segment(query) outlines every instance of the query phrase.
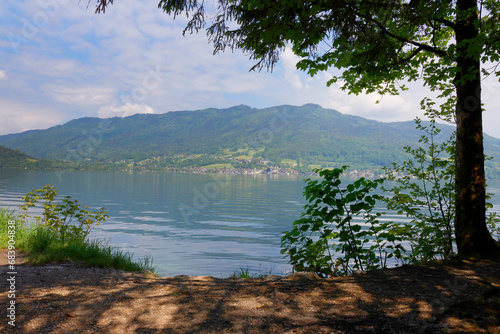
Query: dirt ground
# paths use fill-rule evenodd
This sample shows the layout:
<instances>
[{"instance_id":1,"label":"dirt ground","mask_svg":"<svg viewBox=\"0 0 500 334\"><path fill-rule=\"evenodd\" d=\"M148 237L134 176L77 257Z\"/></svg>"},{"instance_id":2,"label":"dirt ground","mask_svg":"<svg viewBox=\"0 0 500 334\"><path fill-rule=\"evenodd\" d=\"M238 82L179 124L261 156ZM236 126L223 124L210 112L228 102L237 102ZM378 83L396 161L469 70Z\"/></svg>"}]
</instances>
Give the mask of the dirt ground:
<instances>
[{"instance_id":1,"label":"dirt ground","mask_svg":"<svg viewBox=\"0 0 500 334\"><path fill-rule=\"evenodd\" d=\"M21 256L13 270L7 266L5 249L0 253L0 303L1 307L0 332L5 333L385 333L500 333L500 262L484 261L465 261L446 265L437 263L429 266L412 266L372 271L364 274L330 279L317 279L311 275L294 275L287 277L272 276L266 279L224 279L184 276L157 278L140 273L131 273L110 269L93 268L70 263L33 266L26 264Z\"/></svg>"}]
</instances>

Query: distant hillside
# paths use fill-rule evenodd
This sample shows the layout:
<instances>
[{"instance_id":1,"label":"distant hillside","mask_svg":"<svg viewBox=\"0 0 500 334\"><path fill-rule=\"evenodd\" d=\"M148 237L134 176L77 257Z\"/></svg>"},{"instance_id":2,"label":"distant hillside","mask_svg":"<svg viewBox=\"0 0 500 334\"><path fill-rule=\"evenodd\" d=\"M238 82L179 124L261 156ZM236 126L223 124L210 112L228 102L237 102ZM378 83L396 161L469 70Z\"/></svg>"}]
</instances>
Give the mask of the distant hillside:
<instances>
[{"instance_id":1,"label":"distant hillside","mask_svg":"<svg viewBox=\"0 0 500 334\"><path fill-rule=\"evenodd\" d=\"M325 109L317 105L310 104L302 106L281 106L263 109L254 109L247 106L237 106L226 109L208 109L196 111L181 111L162 114L145 114L113 119L85 118L73 120L65 124L44 130L34 130L16 134L0 136L0 144L20 150L38 158L63 159L70 161L83 160L118 161L122 159L133 159L137 161L153 156L201 154L214 155L230 152L252 152L252 156L278 163L284 160L297 162L299 166L325 166L350 164L353 168L378 168L407 158L402 147L416 144L421 134L415 128L413 122L384 123L348 115L344 115L334 110ZM500 160L500 140L488 136L485 140L487 154ZM443 138L453 131L453 127L444 125Z\"/></svg>"},{"instance_id":2,"label":"distant hillside","mask_svg":"<svg viewBox=\"0 0 500 334\"><path fill-rule=\"evenodd\" d=\"M37 159L27 155L17 150L10 149L6 147L0 145L0 168L20 168L24 167L35 168L42 168L51 166L51 162L46 160Z\"/></svg>"}]
</instances>

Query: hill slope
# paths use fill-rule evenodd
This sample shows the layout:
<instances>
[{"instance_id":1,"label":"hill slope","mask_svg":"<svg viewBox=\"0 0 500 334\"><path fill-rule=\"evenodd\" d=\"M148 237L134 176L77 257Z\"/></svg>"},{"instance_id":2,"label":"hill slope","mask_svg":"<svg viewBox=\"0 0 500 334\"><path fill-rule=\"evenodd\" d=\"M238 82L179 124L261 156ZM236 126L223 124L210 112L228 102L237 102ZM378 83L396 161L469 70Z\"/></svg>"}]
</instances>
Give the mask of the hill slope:
<instances>
[{"instance_id":1,"label":"hill slope","mask_svg":"<svg viewBox=\"0 0 500 334\"><path fill-rule=\"evenodd\" d=\"M263 109L255 109L245 106L237 106L226 109L208 109L196 111L181 111L162 114L145 114L113 119L83 118L44 130L29 131L0 137L0 144L15 149L19 149L35 157L55 159L117 161L121 159L141 160L152 156L167 155L208 154L213 155L229 152L253 151L254 156L276 162L285 159L296 161L304 165L324 165L329 162L335 165L349 164L357 168L370 168L383 166L407 158L402 147L415 144L421 134L415 130L413 122L384 123L342 114L337 111L325 109L317 105L308 104L300 107L282 106ZM486 141L489 155L500 157L500 140L488 137ZM443 139L454 129L450 126L444 126Z\"/></svg>"},{"instance_id":2,"label":"hill slope","mask_svg":"<svg viewBox=\"0 0 500 334\"><path fill-rule=\"evenodd\" d=\"M23 167L38 168L51 167L51 162L46 160L42 160L34 158L23 153L18 150L14 150L0 145L0 168L18 168Z\"/></svg>"}]
</instances>

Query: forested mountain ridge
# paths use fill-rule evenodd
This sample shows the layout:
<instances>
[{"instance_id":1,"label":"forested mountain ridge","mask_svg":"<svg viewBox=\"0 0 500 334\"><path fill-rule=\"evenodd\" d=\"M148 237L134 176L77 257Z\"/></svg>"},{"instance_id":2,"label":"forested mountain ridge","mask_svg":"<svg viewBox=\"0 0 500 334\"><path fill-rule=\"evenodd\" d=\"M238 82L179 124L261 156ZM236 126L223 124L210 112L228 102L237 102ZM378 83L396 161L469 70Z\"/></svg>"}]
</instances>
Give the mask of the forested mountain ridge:
<instances>
[{"instance_id":1,"label":"forested mountain ridge","mask_svg":"<svg viewBox=\"0 0 500 334\"><path fill-rule=\"evenodd\" d=\"M18 149L34 157L53 159L103 161L118 161L124 159L142 160L154 156L197 155L220 156L232 152L257 158L264 159L276 164L284 160L294 161L300 166L336 166L348 164L355 168L377 168L408 158L402 148L406 145L415 145L422 134L416 130L413 122L384 123L344 114L334 110L325 109L317 105L309 104L298 107L287 105L263 109L256 109L245 106L237 106L226 109L209 109L194 111L180 111L161 114L140 114L122 118L101 119L97 118L82 118L44 130L33 130L17 134L0 136L0 144L13 149ZM488 136L485 141L487 154L500 159L500 140ZM453 130L453 126L443 126L442 138L447 137Z\"/></svg>"},{"instance_id":2,"label":"forested mountain ridge","mask_svg":"<svg viewBox=\"0 0 500 334\"><path fill-rule=\"evenodd\" d=\"M0 168L24 168L22 167L31 168L42 168L51 167L52 163L46 160L34 158L23 153L18 150L14 150L0 145Z\"/></svg>"}]
</instances>

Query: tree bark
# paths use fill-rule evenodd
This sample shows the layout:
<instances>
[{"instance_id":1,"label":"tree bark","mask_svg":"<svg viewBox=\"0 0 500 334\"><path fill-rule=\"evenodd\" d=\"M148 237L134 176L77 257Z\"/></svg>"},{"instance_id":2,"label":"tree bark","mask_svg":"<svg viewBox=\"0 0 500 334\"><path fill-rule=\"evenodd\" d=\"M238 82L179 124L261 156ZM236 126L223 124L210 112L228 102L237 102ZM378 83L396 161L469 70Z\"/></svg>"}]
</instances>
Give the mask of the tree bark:
<instances>
[{"instance_id":1,"label":"tree bark","mask_svg":"<svg viewBox=\"0 0 500 334\"><path fill-rule=\"evenodd\" d=\"M457 5L458 11L456 30L456 40L458 48L458 54L457 63L458 71L455 83L457 94L456 119L457 123L456 140L456 203L455 232L459 258L497 258L500 254L500 244L494 240L488 231L486 224L486 216L485 197L486 191L484 165L481 94L481 86L479 53L475 55L468 52L469 43L467 41L473 40L478 34L478 26L477 1L465 0L458 0Z\"/></svg>"}]
</instances>

